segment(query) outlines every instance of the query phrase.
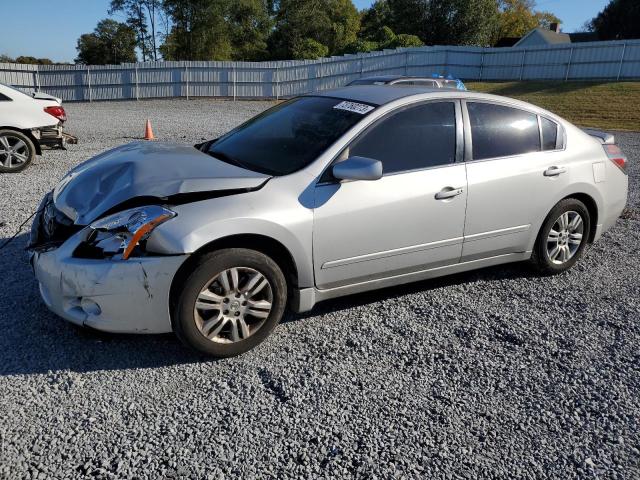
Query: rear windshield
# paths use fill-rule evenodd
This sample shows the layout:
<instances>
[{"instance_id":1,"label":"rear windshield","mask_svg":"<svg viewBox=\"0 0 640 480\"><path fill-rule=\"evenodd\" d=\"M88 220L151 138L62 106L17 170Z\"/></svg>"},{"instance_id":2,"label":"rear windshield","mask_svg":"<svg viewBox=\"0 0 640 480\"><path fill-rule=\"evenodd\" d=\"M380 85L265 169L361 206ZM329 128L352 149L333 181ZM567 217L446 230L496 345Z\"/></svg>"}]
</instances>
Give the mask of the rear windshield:
<instances>
[{"instance_id":1,"label":"rear windshield","mask_svg":"<svg viewBox=\"0 0 640 480\"><path fill-rule=\"evenodd\" d=\"M308 165L333 144L336 140L373 110L373 106L326 97L301 97L280 104L251 119L210 145L207 153L216 158L258 172L277 176L286 175L301 169Z\"/></svg>"},{"instance_id":2,"label":"rear windshield","mask_svg":"<svg viewBox=\"0 0 640 480\"><path fill-rule=\"evenodd\" d=\"M358 79L360 80L355 80L350 83L349 82L349 86L362 85L385 85L387 82L383 80L371 79Z\"/></svg>"}]
</instances>

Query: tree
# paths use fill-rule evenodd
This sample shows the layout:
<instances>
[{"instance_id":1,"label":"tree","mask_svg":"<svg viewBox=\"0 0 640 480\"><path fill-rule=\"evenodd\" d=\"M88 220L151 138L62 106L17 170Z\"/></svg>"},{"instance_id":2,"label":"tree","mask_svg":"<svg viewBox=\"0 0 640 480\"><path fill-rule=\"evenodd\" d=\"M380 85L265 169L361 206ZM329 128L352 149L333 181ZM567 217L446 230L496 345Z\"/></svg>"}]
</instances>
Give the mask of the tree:
<instances>
[{"instance_id":1,"label":"tree","mask_svg":"<svg viewBox=\"0 0 640 480\"><path fill-rule=\"evenodd\" d=\"M267 58L267 40L272 29L273 23L269 13L269 5L266 0L165 0L163 4L167 15L173 24L170 32L160 49L165 59L174 60L263 60Z\"/></svg>"},{"instance_id":2,"label":"tree","mask_svg":"<svg viewBox=\"0 0 640 480\"><path fill-rule=\"evenodd\" d=\"M0 54L0 63L14 63L15 61L14 59L5 54Z\"/></svg>"},{"instance_id":3,"label":"tree","mask_svg":"<svg viewBox=\"0 0 640 480\"><path fill-rule=\"evenodd\" d=\"M293 45L292 54L292 59L316 59L327 56L329 52L328 47L311 38L305 38L305 39L298 41Z\"/></svg>"},{"instance_id":4,"label":"tree","mask_svg":"<svg viewBox=\"0 0 640 480\"><path fill-rule=\"evenodd\" d=\"M267 41L273 27L273 22L269 12L269 6L265 0L236 0L231 2L227 19L230 32L232 47L232 59L237 60L258 61L267 59L269 55Z\"/></svg>"},{"instance_id":5,"label":"tree","mask_svg":"<svg viewBox=\"0 0 640 480\"><path fill-rule=\"evenodd\" d=\"M137 60L135 51L136 43L136 34L134 30L126 24L109 19L106 19L99 22L93 33L85 34L81 35L77 43L78 56L75 61L82 64L93 64L97 65L106 64L116 64L124 62L134 62Z\"/></svg>"},{"instance_id":6,"label":"tree","mask_svg":"<svg viewBox=\"0 0 640 480\"><path fill-rule=\"evenodd\" d=\"M127 24L136 31L137 44L141 51L143 61L146 61L148 57L153 60L157 60L157 34L156 30L157 20L157 16L163 12L162 0L111 0L108 12L110 14L120 11L127 15Z\"/></svg>"},{"instance_id":7,"label":"tree","mask_svg":"<svg viewBox=\"0 0 640 480\"><path fill-rule=\"evenodd\" d=\"M609 4L590 22L589 29L597 33L600 40L608 40L631 39L640 38L640 3L636 0L611 0Z\"/></svg>"},{"instance_id":8,"label":"tree","mask_svg":"<svg viewBox=\"0 0 640 480\"><path fill-rule=\"evenodd\" d=\"M375 37L377 41L359 39L351 44L345 49L345 53L351 53L368 52L377 50L388 49L414 47L424 46L422 41L417 36L405 34L396 35L389 27L384 26Z\"/></svg>"},{"instance_id":9,"label":"tree","mask_svg":"<svg viewBox=\"0 0 640 480\"><path fill-rule=\"evenodd\" d=\"M454 45L489 45L491 41L496 17L498 12L496 0L378 0L373 4L372 8L363 14L363 34L367 40L374 39L381 26L387 26L394 32L401 32L405 35L410 35L418 37L420 41L427 44Z\"/></svg>"},{"instance_id":10,"label":"tree","mask_svg":"<svg viewBox=\"0 0 640 480\"><path fill-rule=\"evenodd\" d=\"M495 32L493 38L493 42L505 37L522 37L534 28L539 27L548 28L553 23L561 23L560 19L551 13L544 11L534 11L535 5L535 1L531 0L499 0L499 10Z\"/></svg>"},{"instance_id":11,"label":"tree","mask_svg":"<svg viewBox=\"0 0 640 480\"><path fill-rule=\"evenodd\" d=\"M294 54L299 56L307 52L315 56L321 51L317 46L310 50L306 49L316 43L326 47L327 55L334 55L342 52L348 44L355 42L360 25L360 16L351 0L280 0L274 5L275 15L275 28L269 40L269 48L274 58L281 59L294 58Z\"/></svg>"},{"instance_id":12,"label":"tree","mask_svg":"<svg viewBox=\"0 0 640 480\"><path fill-rule=\"evenodd\" d=\"M380 33L384 27L390 25L392 13L389 4L386 0L376 0L369 9L363 10L361 18L361 28L359 34L360 37L367 40L378 41Z\"/></svg>"},{"instance_id":13,"label":"tree","mask_svg":"<svg viewBox=\"0 0 640 480\"><path fill-rule=\"evenodd\" d=\"M45 58L36 58L32 56L19 56L15 58L15 63L25 64L44 65L52 65L53 63L51 59Z\"/></svg>"}]
</instances>

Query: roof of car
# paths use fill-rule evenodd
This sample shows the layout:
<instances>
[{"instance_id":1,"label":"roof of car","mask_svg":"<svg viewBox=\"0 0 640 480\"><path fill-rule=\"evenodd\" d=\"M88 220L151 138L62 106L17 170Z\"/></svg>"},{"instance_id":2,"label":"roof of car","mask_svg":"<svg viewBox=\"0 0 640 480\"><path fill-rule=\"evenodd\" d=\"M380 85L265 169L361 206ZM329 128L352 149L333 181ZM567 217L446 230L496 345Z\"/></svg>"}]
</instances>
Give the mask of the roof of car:
<instances>
[{"instance_id":1,"label":"roof of car","mask_svg":"<svg viewBox=\"0 0 640 480\"><path fill-rule=\"evenodd\" d=\"M389 85L357 85L353 86L345 87L309 94L311 96L321 96L337 98L376 105L383 105L402 98L420 94L431 93L443 94L452 92L452 90L447 91L443 89L423 87L424 86L404 86L400 88Z\"/></svg>"}]
</instances>

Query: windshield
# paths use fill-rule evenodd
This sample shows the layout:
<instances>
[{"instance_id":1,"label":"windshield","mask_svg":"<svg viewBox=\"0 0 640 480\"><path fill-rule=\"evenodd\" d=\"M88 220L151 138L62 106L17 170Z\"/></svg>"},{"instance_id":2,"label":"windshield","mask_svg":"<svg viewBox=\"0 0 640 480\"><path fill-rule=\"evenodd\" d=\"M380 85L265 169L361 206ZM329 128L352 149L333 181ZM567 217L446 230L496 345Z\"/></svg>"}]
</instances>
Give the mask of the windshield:
<instances>
[{"instance_id":1,"label":"windshield","mask_svg":"<svg viewBox=\"0 0 640 480\"><path fill-rule=\"evenodd\" d=\"M251 119L210 145L207 152L215 158L252 170L276 176L287 175L303 168L312 162L348 130L366 116L374 107L366 104L346 101L327 97L301 97L280 104Z\"/></svg>"}]
</instances>

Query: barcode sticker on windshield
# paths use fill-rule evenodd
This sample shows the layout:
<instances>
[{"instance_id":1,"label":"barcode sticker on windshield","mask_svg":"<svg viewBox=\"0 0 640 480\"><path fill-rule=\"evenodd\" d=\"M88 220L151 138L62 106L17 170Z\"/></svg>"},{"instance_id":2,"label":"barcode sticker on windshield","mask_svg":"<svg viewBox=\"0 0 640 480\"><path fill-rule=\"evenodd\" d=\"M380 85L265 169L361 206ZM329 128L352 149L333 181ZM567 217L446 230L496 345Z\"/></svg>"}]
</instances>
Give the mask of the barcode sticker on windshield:
<instances>
[{"instance_id":1,"label":"barcode sticker on windshield","mask_svg":"<svg viewBox=\"0 0 640 480\"><path fill-rule=\"evenodd\" d=\"M364 104L353 102L348 101L344 101L332 107L335 109L345 110L348 111L364 115L364 114L368 113L374 109L372 106Z\"/></svg>"}]
</instances>

